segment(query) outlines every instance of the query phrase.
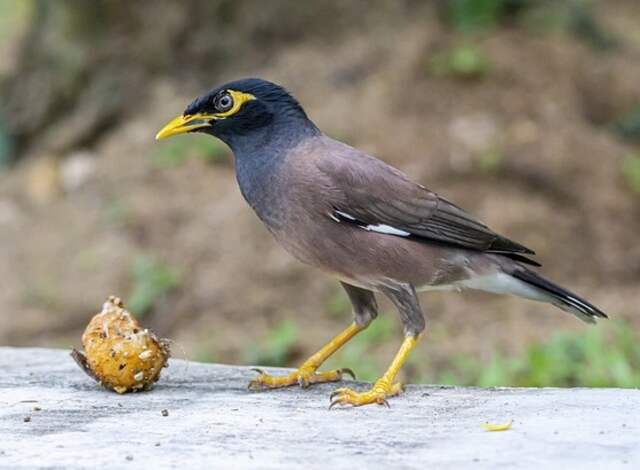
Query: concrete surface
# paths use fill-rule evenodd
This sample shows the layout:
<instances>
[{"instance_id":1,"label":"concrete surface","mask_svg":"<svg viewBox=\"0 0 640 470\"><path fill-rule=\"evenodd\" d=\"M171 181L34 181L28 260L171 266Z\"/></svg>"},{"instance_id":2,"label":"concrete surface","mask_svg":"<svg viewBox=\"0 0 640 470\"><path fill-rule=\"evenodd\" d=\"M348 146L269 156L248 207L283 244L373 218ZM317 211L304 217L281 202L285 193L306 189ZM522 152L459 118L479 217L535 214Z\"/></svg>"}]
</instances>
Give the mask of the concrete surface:
<instances>
[{"instance_id":1,"label":"concrete surface","mask_svg":"<svg viewBox=\"0 0 640 470\"><path fill-rule=\"evenodd\" d=\"M388 468L488 468L640 469L640 392L636 390L604 389L491 389L409 386L405 395L391 400L391 410L381 406L327 410L328 396L336 385L320 385L307 390L296 388L267 392L250 392L245 387L254 374L248 368L203 364L173 360L156 387L150 392L120 396L99 387L77 367L67 351L53 350L0 348L0 468L220 468L224 469L299 468L337 469ZM487 432L480 427L483 422L501 423L513 419L511 431Z\"/></svg>"}]
</instances>

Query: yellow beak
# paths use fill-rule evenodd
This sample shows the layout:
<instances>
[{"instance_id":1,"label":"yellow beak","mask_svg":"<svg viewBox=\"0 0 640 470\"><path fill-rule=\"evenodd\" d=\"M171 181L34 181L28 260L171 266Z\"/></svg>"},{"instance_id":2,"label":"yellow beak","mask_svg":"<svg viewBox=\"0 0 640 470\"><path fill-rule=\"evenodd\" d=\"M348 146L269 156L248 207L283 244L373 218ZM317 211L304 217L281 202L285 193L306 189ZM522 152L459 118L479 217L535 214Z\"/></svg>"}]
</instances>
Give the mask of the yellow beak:
<instances>
[{"instance_id":1,"label":"yellow beak","mask_svg":"<svg viewBox=\"0 0 640 470\"><path fill-rule=\"evenodd\" d=\"M156 135L156 140L164 139L172 136L186 133L191 131L210 126L210 121L216 118L215 116L207 114L199 113L200 114L188 115L182 115L175 118L165 125Z\"/></svg>"}]
</instances>

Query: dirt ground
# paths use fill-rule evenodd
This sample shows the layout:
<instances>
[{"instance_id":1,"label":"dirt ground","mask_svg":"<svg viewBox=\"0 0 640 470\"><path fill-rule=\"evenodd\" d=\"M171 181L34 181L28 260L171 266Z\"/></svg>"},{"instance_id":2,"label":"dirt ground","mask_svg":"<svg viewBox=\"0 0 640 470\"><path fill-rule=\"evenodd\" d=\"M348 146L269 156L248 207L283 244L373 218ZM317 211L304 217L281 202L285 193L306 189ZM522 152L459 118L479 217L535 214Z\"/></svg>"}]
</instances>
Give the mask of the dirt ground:
<instances>
[{"instance_id":1,"label":"dirt ground","mask_svg":"<svg viewBox=\"0 0 640 470\"><path fill-rule=\"evenodd\" d=\"M318 40L289 45L269 64L253 68L230 68L212 79L211 85L240 76L259 76L281 83L295 94L321 129L399 167L413 178L477 215L495 230L536 250L545 274L588 298L616 319L626 319L640 327L637 304L640 291L640 195L631 191L621 172L623 158L635 149L599 124L640 100L640 38L624 35L624 46L604 55L563 34L539 35L517 28L506 28L473 40L486 54L491 66L483 79L469 80L438 77L429 72L430 57L459 41L435 19L405 17L400 29L394 24L378 28L375 35L356 28L337 43L325 44ZM263 341L265 333L288 318L299 325L299 346L289 360L294 364L349 322L348 308L329 309L340 294L337 282L294 260L277 245L243 201L236 185L231 155L214 164L195 157L173 166L157 164L162 143L153 141L158 129L204 89L191 84L161 78L149 84L152 97L96 144L61 156L37 151L0 176L0 345L77 346L82 329L110 293L127 299L132 286L131 263L139 255L150 255L178 270L181 284L160 299L143 323L178 342L177 354L235 363L245 361L247 346ZM418 353L437 363L457 351L487 358L496 349L514 352L559 330L586 328L556 308L522 300L467 292L424 294L421 299L432 328ZM640 18L640 8L631 2L605 17L613 32L625 35L629 18ZM376 348L375 356L388 359L401 338ZM388 303L382 303L385 315L396 315Z\"/></svg>"}]
</instances>

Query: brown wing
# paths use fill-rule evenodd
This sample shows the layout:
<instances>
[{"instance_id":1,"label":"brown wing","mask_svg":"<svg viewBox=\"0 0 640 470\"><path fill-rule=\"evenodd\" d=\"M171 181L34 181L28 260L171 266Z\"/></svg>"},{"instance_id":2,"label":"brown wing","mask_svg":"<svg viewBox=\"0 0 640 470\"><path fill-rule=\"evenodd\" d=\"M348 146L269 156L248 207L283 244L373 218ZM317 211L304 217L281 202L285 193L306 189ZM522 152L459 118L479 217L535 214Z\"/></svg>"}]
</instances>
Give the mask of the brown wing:
<instances>
[{"instance_id":1,"label":"brown wing","mask_svg":"<svg viewBox=\"0 0 640 470\"><path fill-rule=\"evenodd\" d=\"M460 208L422 186L411 181L406 175L381 161L365 155L349 148L351 152L341 154L336 158L324 158L319 166L320 170L330 178L332 205L335 210L334 216L345 221L352 222L369 229L383 227L389 233L400 235L404 232L410 236L435 241L469 249L506 254L514 254L513 258L521 258L517 254L535 254L530 249L499 235Z\"/></svg>"}]
</instances>

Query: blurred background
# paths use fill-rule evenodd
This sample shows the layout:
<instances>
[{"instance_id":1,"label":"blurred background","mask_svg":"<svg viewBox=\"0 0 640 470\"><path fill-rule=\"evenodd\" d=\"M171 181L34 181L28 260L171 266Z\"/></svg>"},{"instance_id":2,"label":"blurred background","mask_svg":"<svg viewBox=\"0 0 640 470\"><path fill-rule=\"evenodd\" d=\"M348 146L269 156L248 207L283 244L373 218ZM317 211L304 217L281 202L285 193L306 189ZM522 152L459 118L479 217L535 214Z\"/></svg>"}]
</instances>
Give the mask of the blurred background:
<instances>
[{"instance_id":1,"label":"blurred background","mask_svg":"<svg viewBox=\"0 0 640 470\"><path fill-rule=\"evenodd\" d=\"M537 250L546 274L602 307L613 319L591 328L551 306L475 292L425 294L421 300L430 320L428 333L404 372L408 381L489 385L537 385L640 386L640 241L640 3L636 0L454 0L246 1L0 0L0 343L6 346L78 347L84 326L109 294L120 295L143 324L176 341L174 356L238 364L295 365L350 322L350 306L338 283L290 258L273 240L242 199L235 182L232 156L224 145L207 136L188 136L155 143L154 134L198 95L227 80L258 75L291 89L321 129L398 167L481 218L494 229ZM383 370L401 341L401 326L390 303L383 301L380 319L337 354L328 366L354 367L360 378L372 379Z\"/></svg>"}]
</instances>

